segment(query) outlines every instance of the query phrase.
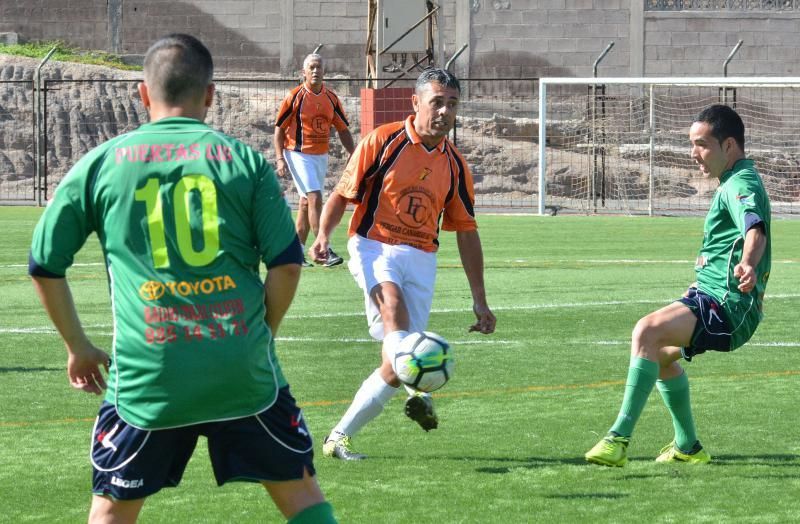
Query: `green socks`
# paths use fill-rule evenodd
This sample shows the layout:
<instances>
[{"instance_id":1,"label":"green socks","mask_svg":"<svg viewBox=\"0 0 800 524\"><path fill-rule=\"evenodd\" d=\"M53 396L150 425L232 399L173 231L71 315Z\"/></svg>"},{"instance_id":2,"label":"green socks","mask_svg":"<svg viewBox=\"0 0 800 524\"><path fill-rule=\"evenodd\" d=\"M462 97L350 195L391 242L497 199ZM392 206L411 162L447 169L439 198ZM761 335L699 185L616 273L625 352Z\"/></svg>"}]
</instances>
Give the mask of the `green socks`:
<instances>
[{"instance_id":1,"label":"green socks","mask_svg":"<svg viewBox=\"0 0 800 524\"><path fill-rule=\"evenodd\" d=\"M672 417L675 433L675 444L681 451L690 452L697 441L696 431L690 403L689 383L687 375L684 371L681 375L664 381L658 380L657 387Z\"/></svg>"},{"instance_id":2,"label":"green socks","mask_svg":"<svg viewBox=\"0 0 800 524\"><path fill-rule=\"evenodd\" d=\"M332 507L328 502L324 502L309 507L298 513L290 519L289 518L288 524L337 524L337 521L334 516Z\"/></svg>"},{"instance_id":3,"label":"green socks","mask_svg":"<svg viewBox=\"0 0 800 524\"><path fill-rule=\"evenodd\" d=\"M657 380L659 371L659 364L649 360L637 357L632 357L630 363L623 401L618 417L610 431L620 436L630 437L637 421Z\"/></svg>"}]
</instances>

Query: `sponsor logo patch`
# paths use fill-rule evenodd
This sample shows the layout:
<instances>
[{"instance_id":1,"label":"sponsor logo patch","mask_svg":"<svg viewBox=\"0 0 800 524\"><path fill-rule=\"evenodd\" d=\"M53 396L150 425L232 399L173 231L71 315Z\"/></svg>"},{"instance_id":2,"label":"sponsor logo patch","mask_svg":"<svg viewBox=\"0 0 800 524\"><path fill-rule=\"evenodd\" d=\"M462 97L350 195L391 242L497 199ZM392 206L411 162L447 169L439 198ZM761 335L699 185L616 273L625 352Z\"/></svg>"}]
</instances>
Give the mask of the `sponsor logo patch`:
<instances>
[{"instance_id":1,"label":"sponsor logo patch","mask_svg":"<svg viewBox=\"0 0 800 524\"><path fill-rule=\"evenodd\" d=\"M229 275L225 275L191 282L185 281L170 281L166 282L148 281L142 284L139 289L139 293L141 298L148 301L157 300L167 293L174 296L187 296L208 295L237 287L235 282Z\"/></svg>"},{"instance_id":2,"label":"sponsor logo patch","mask_svg":"<svg viewBox=\"0 0 800 524\"><path fill-rule=\"evenodd\" d=\"M118 478L120 477L111 476L111 484L123 488L138 488L143 487L144 483L144 479L133 479L133 480Z\"/></svg>"}]
</instances>

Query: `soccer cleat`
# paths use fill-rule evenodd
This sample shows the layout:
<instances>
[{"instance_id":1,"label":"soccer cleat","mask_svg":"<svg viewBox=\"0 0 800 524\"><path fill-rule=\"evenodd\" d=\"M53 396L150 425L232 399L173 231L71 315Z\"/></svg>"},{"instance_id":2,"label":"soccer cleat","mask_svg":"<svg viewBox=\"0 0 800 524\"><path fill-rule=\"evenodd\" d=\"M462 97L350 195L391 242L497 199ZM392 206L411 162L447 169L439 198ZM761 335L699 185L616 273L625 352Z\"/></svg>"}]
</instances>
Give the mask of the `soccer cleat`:
<instances>
[{"instance_id":1,"label":"soccer cleat","mask_svg":"<svg viewBox=\"0 0 800 524\"><path fill-rule=\"evenodd\" d=\"M673 441L661 449L659 454L655 460L661 463L671 463L680 462L692 464L708 464L711 460L711 455L700 445L699 441L695 443L694 447L690 453L685 453L678 448Z\"/></svg>"},{"instance_id":2,"label":"soccer cleat","mask_svg":"<svg viewBox=\"0 0 800 524\"><path fill-rule=\"evenodd\" d=\"M601 440L591 449L585 455L585 459L589 462L595 464L608 466L621 467L627 463L627 450L630 440L628 437L617 436L613 434L610 434Z\"/></svg>"},{"instance_id":3,"label":"soccer cleat","mask_svg":"<svg viewBox=\"0 0 800 524\"><path fill-rule=\"evenodd\" d=\"M314 267L314 265L308 261L304 256L301 265L302 267L311 268L309 267Z\"/></svg>"},{"instance_id":4,"label":"soccer cleat","mask_svg":"<svg viewBox=\"0 0 800 524\"><path fill-rule=\"evenodd\" d=\"M338 436L332 438L332 435L326 436L323 446L323 456L327 457L336 458L347 461L360 460L364 459L368 456L353 451L350 437L346 435L337 434Z\"/></svg>"},{"instance_id":5,"label":"soccer cleat","mask_svg":"<svg viewBox=\"0 0 800 524\"><path fill-rule=\"evenodd\" d=\"M415 421L427 432L438 427L438 418L435 412L430 396L416 393L406 399L405 408L405 414L410 418Z\"/></svg>"},{"instance_id":6,"label":"soccer cleat","mask_svg":"<svg viewBox=\"0 0 800 524\"><path fill-rule=\"evenodd\" d=\"M326 267L333 267L343 263L343 258L338 255L331 249L328 250L328 255L326 261L322 264Z\"/></svg>"}]
</instances>

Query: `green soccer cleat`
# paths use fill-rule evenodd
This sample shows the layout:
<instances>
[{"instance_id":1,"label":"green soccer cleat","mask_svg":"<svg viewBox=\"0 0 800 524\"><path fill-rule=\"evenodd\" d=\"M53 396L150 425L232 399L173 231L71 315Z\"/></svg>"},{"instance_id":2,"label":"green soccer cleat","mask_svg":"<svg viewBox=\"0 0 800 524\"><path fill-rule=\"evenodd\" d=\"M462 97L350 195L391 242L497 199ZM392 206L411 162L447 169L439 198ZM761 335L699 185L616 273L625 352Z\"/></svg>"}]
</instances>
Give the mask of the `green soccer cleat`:
<instances>
[{"instance_id":1,"label":"green soccer cleat","mask_svg":"<svg viewBox=\"0 0 800 524\"><path fill-rule=\"evenodd\" d=\"M416 393L408 397L405 404L405 414L410 418L415 421L427 432L438 427L438 418L434 410L432 401L429 395L424 395L420 393Z\"/></svg>"},{"instance_id":2,"label":"green soccer cleat","mask_svg":"<svg viewBox=\"0 0 800 524\"><path fill-rule=\"evenodd\" d=\"M360 460L367 458L366 455L358 453L353 450L350 437L346 435L342 435L337 433L335 437L333 434L327 436L324 441L323 448L323 456L327 457L336 458L347 461Z\"/></svg>"},{"instance_id":3,"label":"green soccer cleat","mask_svg":"<svg viewBox=\"0 0 800 524\"><path fill-rule=\"evenodd\" d=\"M617 436L610 434L602 439L591 449L585 455L585 459L590 463L607 466L622 467L627 463L626 451L630 441L628 437Z\"/></svg>"},{"instance_id":4,"label":"green soccer cleat","mask_svg":"<svg viewBox=\"0 0 800 524\"><path fill-rule=\"evenodd\" d=\"M678 448L673 441L661 449L660 453L655 460L661 463L674 463L679 462L693 464L708 464L711 460L711 455L700 445L699 441L695 443L693 450L689 453L685 453Z\"/></svg>"}]
</instances>

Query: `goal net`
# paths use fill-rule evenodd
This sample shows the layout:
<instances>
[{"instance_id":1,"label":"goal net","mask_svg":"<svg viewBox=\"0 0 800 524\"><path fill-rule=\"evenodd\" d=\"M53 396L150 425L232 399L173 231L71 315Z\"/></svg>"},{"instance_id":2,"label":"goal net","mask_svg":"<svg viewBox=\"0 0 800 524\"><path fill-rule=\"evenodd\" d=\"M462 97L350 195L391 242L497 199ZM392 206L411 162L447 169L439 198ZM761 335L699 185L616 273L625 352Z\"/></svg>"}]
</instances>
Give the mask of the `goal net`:
<instances>
[{"instance_id":1,"label":"goal net","mask_svg":"<svg viewBox=\"0 0 800 524\"><path fill-rule=\"evenodd\" d=\"M665 78L544 78L540 80L539 107L539 214L559 212L642 214L698 214L707 210L718 182L704 178L690 157L688 130L695 116L709 104L724 103L735 108L745 123L745 148L747 156L754 160L772 201L773 214L800 214L800 78L709 78L687 79Z\"/></svg>"}]
</instances>

